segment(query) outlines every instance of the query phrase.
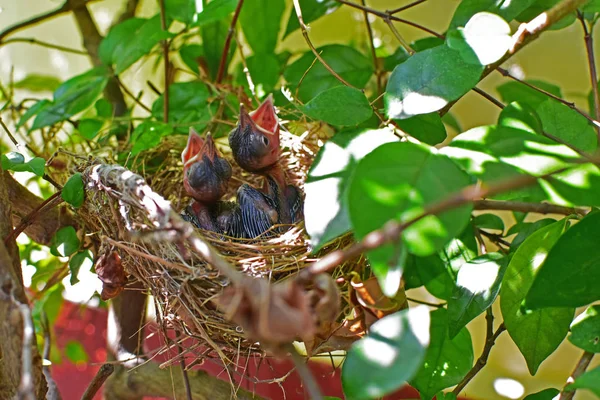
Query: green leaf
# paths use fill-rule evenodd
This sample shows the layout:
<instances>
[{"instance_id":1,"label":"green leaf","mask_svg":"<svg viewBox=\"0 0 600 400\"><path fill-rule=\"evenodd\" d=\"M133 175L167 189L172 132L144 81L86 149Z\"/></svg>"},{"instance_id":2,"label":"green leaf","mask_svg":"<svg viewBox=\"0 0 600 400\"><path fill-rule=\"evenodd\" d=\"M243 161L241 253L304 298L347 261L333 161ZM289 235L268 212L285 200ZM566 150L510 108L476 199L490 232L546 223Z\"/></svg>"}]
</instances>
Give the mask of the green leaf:
<instances>
[{"instance_id":1,"label":"green leaf","mask_svg":"<svg viewBox=\"0 0 600 400\"><path fill-rule=\"evenodd\" d=\"M551 8L560 2L562 0L536 0L531 6L526 9L515 18L519 22L528 22ZM562 29L572 24L576 19L576 12L572 12L548 28L550 30L557 30Z\"/></svg>"},{"instance_id":2,"label":"green leaf","mask_svg":"<svg viewBox=\"0 0 600 400\"><path fill-rule=\"evenodd\" d=\"M137 61L143 57L149 54L156 44L162 40L167 39L174 36L167 31L163 31L161 27L160 14L149 19L139 18L131 18L113 27L105 38L101 42L99 48L99 55L102 61L107 65L114 65L115 73L118 75L127 69Z\"/></svg>"},{"instance_id":3,"label":"green leaf","mask_svg":"<svg viewBox=\"0 0 600 400\"><path fill-rule=\"evenodd\" d=\"M406 263L406 267L403 273L403 277L406 283L404 289L409 289L421 286L425 286L428 292L439 299L448 300L451 296L455 285L455 281L450 269L445 264L438 255L434 255L426 257L417 257L411 254Z\"/></svg>"},{"instance_id":4,"label":"green leaf","mask_svg":"<svg viewBox=\"0 0 600 400\"><path fill-rule=\"evenodd\" d=\"M544 131L579 149L591 154L595 152L598 146L598 140L595 129L589 121L574 110L563 104L553 99L548 99L537 106L537 113L541 119Z\"/></svg>"},{"instance_id":5,"label":"green leaf","mask_svg":"<svg viewBox=\"0 0 600 400\"><path fill-rule=\"evenodd\" d=\"M460 124L454 115L450 112L447 112L442 118L443 123L453 129L458 133L462 132L463 130Z\"/></svg>"},{"instance_id":6,"label":"green leaf","mask_svg":"<svg viewBox=\"0 0 600 400\"><path fill-rule=\"evenodd\" d=\"M448 312L444 308L431 312L430 335L430 343L426 353L423 365L411 382L411 386L415 387L420 393L422 399L431 399L441 390L459 383L472 367L474 357L471 337L468 330L464 327L452 340L448 335Z\"/></svg>"},{"instance_id":7,"label":"green leaf","mask_svg":"<svg viewBox=\"0 0 600 400\"><path fill-rule=\"evenodd\" d=\"M80 245L80 241L77 235L75 228L72 226L68 226L62 228L56 232L55 236L53 237L52 242L50 249L52 254L56 256L68 257L74 253L79 249Z\"/></svg>"},{"instance_id":8,"label":"green leaf","mask_svg":"<svg viewBox=\"0 0 600 400\"><path fill-rule=\"evenodd\" d=\"M406 61L410 56L406 50L402 46L398 46L392 55L385 57L383 61L384 70L390 72L398 65Z\"/></svg>"},{"instance_id":9,"label":"green leaf","mask_svg":"<svg viewBox=\"0 0 600 400\"><path fill-rule=\"evenodd\" d=\"M101 98L97 100L95 104L96 114L99 118L106 119L112 118L113 114L113 107L111 103L105 99Z\"/></svg>"},{"instance_id":10,"label":"green leaf","mask_svg":"<svg viewBox=\"0 0 600 400\"><path fill-rule=\"evenodd\" d=\"M474 217L472 223L477 227L481 229L500 230L503 234L504 230L504 223L502 219L498 215L486 213L487 214L482 214Z\"/></svg>"},{"instance_id":11,"label":"green leaf","mask_svg":"<svg viewBox=\"0 0 600 400\"><path fill-rule=\"evenodd\" d=\"M200 30L202 39L204 56L204 60L206 63L212 79L216 78L229 29L231 20L228 16L226 19L214 21L214 22L203 24ZM227 61L231 60L236 48L235 38L233 38L230 47L229 53L227 57ZM225 65L229 65L228 61ZM237 5L237 0L234 1ZM215 3L213 2L208 5Z\"/></svg>"},{"instance_id":12,"label":"green leaf","mask_svg":"<svg viewBox=\"0 0 600 400\"><path fill-rule=\"evenodd\" d=\"M179 52L183 62L191 69L194 73L199 74L199 59L203 56L204 52L202 46L197 44L191 44L189 45L185 45L180 48Z\"/></svg>"},{"instance_id":13,"label":"green leaf","mask_svg":"<svg viewBox=\"0 0 600 400\"><path fill-rule=\"evenodd\" d=\"M470 183L470 178L451 161L428 146L405 142L403 143L388 143L374 150L359 162L349 189L349 210L352 224L358 238L362 239L370 232L380 228L391 219L406 221L421 214L426 206L457 192ZM421 256L427 256L439 250L463 229L467 224L472 207L468 205L434 216L428 216L408 227L403 233L403 239L411 253ZM375 274L379 276L384 275L397 252L394 246L390 244L369 252L368 256Z\"/></svg>"},{"instance_id":14,"label":"green leaf","mask_svg":"<svg viewBox=\"0 0 600 400\"><path fill-rule=\"evenodd\" d=\"M97 136L104 123L100 120L93 118L89 118L87 119L83 119L79 121L78 125L78 129L80 133L85 139L92 140Z\"/></svg>"},{"instance_id":15,"label":"green leaf","mask_svg":"<svg viewBox=\"0 0 600 400\"><path fill-rule=\"evenodd\" d=\"M459 271L455 288L452 297L448 302L449 332L451 339L472 320L482 313L493 304L500 290L501 283L508 264L506 259L499 253L488 253L462 265Z\"/></svg>"},{"instance_id":16,"label":"green leaf","mask_svg":"<svg viewBox=\"0 0 600 400\"><path fill-rule=\"evenodd\" d=\"M148 121L144 121L133 130L132 139L133 146L131 150L131 155L136 155L143 151L154 147L158 145L163 137L173 133L173 127L170 125L158 122Z\"/></svg>"},{"instance_id":17,"label":"green leaf","mask_svg":"<svg viewBox=\"0 0 600 400\"><path fill-rule=\"evenodd\" d=\"M600 0L590 0L584 6L580 8L582 12L587 13L593 13L600 12Z\"/></svg>"},{"instance_id":18,"label":"green leaf","mask_svg":"<svg viewBox=\"0 0 600 400\"><path fill-rule=\"evenodd\" d=\"M377 130L371 130L357 129L341 131L328 140L319 151L309 171L304 189L305 193L304 213L306 229L311 239L312 251L317 251L328 242L350 230L351 226L348 211L348 190L351 177L359 160L384 143L397 142L398 139L391 130L385 128Z\"/></svg>"},{"instance_id":19,"label":"green leaf","mask_svg":"<svg viewBox=\"0 0 600 400\"><path fill-rule=\"evenodd\" d=\"M488 65L500 60L512 45L513 41L510 34L510 25L499 16L488 12L481 12L474 15L469 21L464 28L459 28L448 33L447 38L448 47L459 51L464 60L472 64Z\"/></svg>"},{"instance_id":20,"label":"green leaf","mask_svg":"<svg viewBox=\"0 0 600 400\"><path fill-rule=\"evenodd\" d=\"M430 113L441 109L450 102L459 98L476 85L483 70L482 66L470 64L463 60L460 53L445 46L439 46L415 54L406 61L395 68L389 79L384 97L387 116L396 119L405 119L415 115Z\"/></svg>"},{"instance_id":21,"label":"green leaf","mask_svg":"<svg viewBox=\"0 0 600 400\"><path fill-rule=\"evenodd\" d=\"M85 192L84 189L84 185L81 173L76 173L70 177L64 186L61 193L61 197L68 203L74 207L77 208L83 204Z\"/></svg>"},{"instance_id":22,"label":"green leaf","mask_svg":"<svg viewBox=\"0 0 600 400\"><path fill-rule=\"evenodd\" d=\"M586 351L594 353L600 353L600 305L592 305L587 308L585 312L578 316L573 322L571 326L571 333L568 338L571 343L580 348Z\"/></svg>"},{"instance_id":23,"label":"green leaf","mask_svg":"<svg viewBox=\"0 0 600 400\"><path fill-rule=\"evenodd\" d=\"M405 381L410 380L422 364L429 342L430 314L427 308L422 306L414 308L403 310L380 319L371 326L368 335L354 344L350 348L342 368L342 384L345 396L356 400L377 398L394 391L404 385Z\"/></svg>"},{"instance_id":24,"label":"green leaf","mask_svg":"<svg viewBox=\"0 0 600 400\"><path fill-rule=\"evenodd\" d=\"M509 334L525 358L529 371L534 376L539 366L549 355L553 353L567 335L575 310L571 308L551 308L529 311L523 309L522 304L541 266L551 249L564 231L567 220L565 219L540 229L528 237L515 252L505 273L500 293L500 304L505 325Z\"/></svg>"},{"instance_id":25,"label":"green leaf","mask_svg":"<svg viewBox=\"0 0 600 400\"><path fill-rule=\"evenodd\" d=\"M108 71L104 68L95 68L83 74L74 77L61 84L59 88L54 92L54 98L52 102L43 106L37 115L32 126L32 130L39 129L67 119L91 106L102 92L108 81Z\"/></svg>"},{"instance_id":26,"label":"green leaf","mask_svg":"<svg viewBox=\"0 0 600 400\"><path fill-rule=\"evenodd\" d=\"M38 101L25 112L21 117L16 126L17 130L30 120L33 116L38 114L41 111L52 104L52 102L46 99L43 99Z\"/></svg>"},{"instance_id":27,"label":"green leaf","mask_svg":"<svg viewBox=\"0 0 600 400\"><path fill-rule=\"evenodd\" d=\"M33 73L28 75L24 78L17 82L15 82L13 87L16 89L26 89L33 92L43 92L50 91L52 92L58 88L61 84L61 80L56 77L48 75L37 74Z\"/></svg>"},{"instance_id":28,"label":"green leaf","mask_svg":"<svg viewBox=\"0 0 600 400\"><path fill-rule=\"evenodd\" d=\"M82 266L86 267L89 271L93 265L93 254L88 250L84 250L78 252L73 255L69 261L69 268L71 275L70 282L72 286L79 282L78 274Z\"/></svg>"},{"instance_id":29,"label":"green leaf","mask_svg":"<svg viewBox=\"0 0 600 400\"><path fill-rule=\"evenodd\" d=\"M470 18L478 12L487 11L499 15L509 22L522 12L536 0L520 0L516 1L498 0L463 0L457 8L450 24L450 28L456 28L465 25Z\"/></svg>"},{"instance_id":30,"label":"green leaf","mask_svg":"<svg viewBox=\"0 0 600 400\"><path fill-rule=\"evenodd\" d=\"M211 119L212 115L211 109L207 102L209 98L209 92L205 84L200 81L191 81L189 82L178 82L169 86L169 123L178 125L175 131L185 134L189 131L189 127L193 127L196 131L200 132L207 126ZM164 95L162 95L152 104L152 114L158 120L162 121L164 114Z\"/></svg>"},{"instance_id":31,"label":"green leaf","mask_svg":"<svg viewBox=\"0 0 600 400\"><path fill-rule=\"evenodd\" d=\"M540 118L533 107L525 103L517 102L510 102L501 112L498 121L498 125L509 127L537 134L542 134L543 132L542 122Z\"/></svg>"},{"instance_id":32,"label":"green leaf","mask_svg":"<svg viewBox=\"0 0 600 400\"><path fill-rule=\"evenodd\" d=\"M193 22L194 17L196 10L195 0L165 0L164 2L165 12L167 16L171 18L182 22L187 25Z\"/></svg>"},{"instance_id":33,"label":"green leaf","mask_svg":"<svg viewBox=\"0 0 600 400\"><path fill-rule=\"evenodd\" d=\"M536 393L531 394L526 396L523 400L553 400L560 392L560 390L553 388L548 388Z\"/></svg>"},{"instance_id":34,"label":"green leaf","mask_svg":"<svg viewBox=\"0 0 600 400\"><path fill-rule=\"evenodd\" d=\"M395 121L400 129L424 143L431 145L435 145L443 142L446 138L447 133L441 118L438 113L434 112L432 113L419 115L405 119L399 119Z\"/></svg>"},{"instance_id":35,"label":"green leaf","mask_svg":"<svg viewBox=\"0 0 600 400\"><path fill-rule=\"evenodd\" d=\"M245 38L252 49L255 55L273 55L275 51L279 34L281 21L285 8L286 4L284 0L245 0L239 16L241 26L243 30Z\"/></svg>"},{"instance_id":36,"label":"green leaf","mask_svg":"<svg viewBox=\"0 0 600 400\"><path fill-rule=\"evenodd\" d=\"M506 103L515 102L523 103L535 108L548 99L548 96L527 86L521 82L511 81L498 86L496 89L500 95L502 100ZM560 98L562 97L561 91L558 86L543 81L535 80L525 80L525 82L552 94Z\"/></svg>"},{"instance_id":37,"label":"green leaf","mask_svg":"<svg viewBox=\"0 0 600 400\"><path fill-rule=\"evenodd\" d=\"M536 308L543 307L576 307L583 306L600 299L600 254L597 240L600 235L600 212L595 212L585 217L566 232L551 250L535 279L527 296L526 303L528 307Z\"/></svg>"},{"instance_id":38,"label":"green leaf","mask_svg":"<svg viewBox=\"0 0 600 400\"><path fill-rule=\"evenodd\" d=\"M574 382L568 385L565 389L569 391L576 389L585 389L589 390L595 394L596 396L600 397L600 366L586 372L582 375L577 378Z\"/></svg>"},{"instance_id":39,"label":"green leaf","mask_svg":"<svg viewBox=\"0 0 600 400\"><path fill-rule=\"evenodd\" d=\"M194 25L196 26L200 26L224 20L227 17L234 11L238 3L238 0L214 0L205 5L203 11L198 14L197 20Z\"/></svg>"},{"instance_id":40,"label":"green leaf","mask_svg":"<svg viewBox=\"0 0 600 400\"><path fill-rule=\"evenodd\" d=\"M306 115L315 120L320 120L333 125L342 126L347 126L356 125L368 119L374 113L368 100L362 91L346 86L337 86L324 91L320 93L314 98L302 107L302 109Z\"/></svg>"},{"instance_id":41,"label":"green leaf","mask_svg":"<svg viewBox=\"0 0 600 400\"><path fill-rule=\"evenodd\" d=\"M455 278L462 265L476 258L478 254L478 245L475 236L475 232L472 224L468 224L458 237L453 238L439 253L440 258L452 273ZM452 291L455 286L452 286Z\"/></svg>"},{"instance_id":42,"label":"green leaf","mask_svg":"<svg viewBox=\"0 0 600 400\"><path fill-rule=\"evenodd\" d=\"M69 341L65 346L65 352L68 359L73 363L86 363L88 360L88 356L83 346L80 342L76 341Z\"/></svg>"},{"instance_id":43,"label":"green leaf","mask_svg":"<svg viewBox=\"0 0 600 400\"><path fill-rule=\"evenodd\" d=\"M1 160L2 169L7 170L11 170L17 172L30 172L40 177L44 176L45 164L45 160L39 157L35 157L26 162L24 160L24 156L17 152L12 152L2 155Z\"/></svg>"},{"instance_id":44,"label":"green leaf","mask_svg":"<svg viewBox=\"0 0 600 400\"><path fill-rule=\"evenodd\" d=\"M511 252L515 250L534 232L540 229L556 222L556 220L549 218L545 218L532 223L528 223L524 222L517 224L514 232L512 228L507 234L508 235L518 232L517 236L512 240L510 247Z\"/></svg>"},{"instance_id":45,"label":"green leaf","mask_svg":"<svg viewBox=\"0 0 600 400\"><path fill-rule=\"evenodd\" d=\"M307 24L316 20L323 16L331 13L339 8L341 4L334 0L299 0L299 4L301 9L304 23ZM297 15L293 8L284 34L284 38L291 33L300 27Z\"/></svg>"},{"instance_id":46,"label":"green leaf","mask_svg":"<svg viewBox=\"0 0 600 400\"><path fill-rule=\"evenodd\" d=\"M302 81L298 91L298 97L302 102L307 102L318 94L333 87L343 84L335 77L319 62L313 63L315 57L312 52L308 52L284 70L284 78L291 84L292 93L295 93L298 84ZM317 50L332 69L353 86L359 89L363 89L373 74L373 65L371 60L352 47L335 44L321 47Z\"/></svg>"},{"instance_id":47,"label":"green leaf","mask_svg":"<svg viewBox=\"0 0 600 400\"><path fill-rule=\"evenodd\" d=\"M250 57L246 60L247 62L248 69L254 83L260 92L261 90L265 93L271 92L280 79L282 67L277 56L273 54L265 54L263 55L255 55Z\"/></svg>"}]
</instances>

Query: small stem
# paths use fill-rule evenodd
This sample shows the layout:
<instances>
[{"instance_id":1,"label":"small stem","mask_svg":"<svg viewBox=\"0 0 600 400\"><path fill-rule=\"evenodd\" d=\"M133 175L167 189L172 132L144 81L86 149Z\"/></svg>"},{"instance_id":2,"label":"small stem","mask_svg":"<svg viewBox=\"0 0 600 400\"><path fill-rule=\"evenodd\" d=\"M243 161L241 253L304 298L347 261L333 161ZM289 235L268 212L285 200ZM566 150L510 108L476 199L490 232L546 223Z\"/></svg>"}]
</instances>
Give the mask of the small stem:
<instances>
[{"instance_id":1,"label":"small stem","mask_svg":"<svg viewBox=\"0 0 600 400\"><path fill-rule=\"evenodd\" d=\"M574 396L576 391L574 389L566 392L565 388L574 381L585 372L592 360L595 354L587 351L585 351L582 355L577 364L575 368L570 376L567 380L567 382L560 395L559 400L571 400Z\"/></svg>"},{"instance_id":2,"label":"small stem","mask_svg":"<svg viewBox=\"0 0 600 400\"><path fill-rule=\"evenodd\" d=\"M192 395L191 388L185 362L185 356L183 355L183 351L182 347L178 342L177 346L179 355L181 356L180 363L183 378L186 394L186 398L187 400L191 400L193 399Z\"/></svg>"},{"instance_id":3,"label":"small stem","mask_svg":"<svg viewBox=\"0 0 600 400\"><path fill-rule=\"evenodd\" d=\"M600 96L598 88L598 83L597 72L594 53L592 32L588 30L584 15L579 11L577 11L578 18L580 21L584 31L584 38L588 60L589 69L593 95L595 116L596 119L600 118ZM597 133L600 139L600 126L596 126Z\"/></svg>"},{"instance_id":4,"label":"small stem","mask_svg":"<svg viewBox=\"0 0 600 400\"><path fill-rule=\"evenodd\" d=\"M97 392L102 386L106 380L114 371L114 365L106 363L102 365L87 388L81 399L82 400L92 400Z\"/></svg>"},{"instance_id":5,"label":"small stem","mask_svg":"<svg viewBox=\"0 0 600 400\"><path fill-rule=\"evenodd\" d=\"M140 99L131 92L122 82L118 77L119 76L115 76L115 78L120 87L122 88L123 92L133 99L136 104L137 104L145 110L151 113L152 112L150 108L143 103L142 103Z\"/></svg>"},{"instance_id":6,"label":"small stem","mask_svg":"<svg viewBox=\"0 0 600 400\"><path fill-rule=\"evenodd\" d=\"M428 306L436 308L442 308L446 306L446 303L433 303L417 299L407 297L406 299L411 302Z\"/></svg>"},{"instance_id":7,"label":"small stem","mask_svg":"<svg viewBox=\"0 0 600 400\"><path fill-rule=\"evenodd\" d=\"M505 107L503 103L498 100L486 92L476 87L475 86L472 90L480 95L501 109Z\"/></svg>"},{"instance_id":8,"label":"small stem","mask_svg":"<svg viewBox=\"0 0 600 400\"><path fill-rule=\"evenodd\" d=\"M499 335L506 330L503 322L494 333L493 328L493 320L494 318L490 307L486 311L486 339L483 351L473 367L465 376L462 381L458 384L452 392L453 393L458 396L459 394L476 375L483 369L486 364L490 353Z\"/></svg>"},{"instance_id":9,"label":"small stem","mask_svg":"<svg viewBox=\"0 0 600 400\"><path fill-rule=\"evenodd\" d=\"M218 72L216 78L216 84L220 83L224 77L226 68L228 55L231 42L235 28L244 0L238 0L238 3L234 12L233 16L226 39L224 46L223 52L221 56Z\"/></svg>"},{"instance_id":10,"label":"small stem","mask_svg":"<svg viewBox=\"0 0 600 400\"><path fill-rule=\"evenodd\" d=\"M164 64L164 88L163 121L168 124L169 118L169 83L170 79L169 56L169 41L166 39L162 41ZM165 0L159 0L160 7L161 21L161 27L163 31L167 31L166 18L165 4Z\"/></svg>"},{"instance_id":11,"label":"small stem","mask_svg":"<svg viewBox=\"0 0 600 400\"><path fill-rule=\"evenodd\" d=\"M399 32L395 27L393 23L389 17L388 17L384 19L385 24L386 23L393 34L399 42L402 47L410 54L408 55L414 55L415 51L411 48L407 41L403 38Z\"/></svg>"}]
</instances>

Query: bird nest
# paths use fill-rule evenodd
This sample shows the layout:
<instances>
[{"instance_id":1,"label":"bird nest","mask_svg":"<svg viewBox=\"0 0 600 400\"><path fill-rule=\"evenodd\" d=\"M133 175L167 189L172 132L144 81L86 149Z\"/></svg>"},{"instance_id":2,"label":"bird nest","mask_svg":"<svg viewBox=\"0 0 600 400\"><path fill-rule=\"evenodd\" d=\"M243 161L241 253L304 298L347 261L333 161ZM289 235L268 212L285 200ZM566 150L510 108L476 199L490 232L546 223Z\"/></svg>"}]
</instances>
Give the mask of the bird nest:
<instances>
[{"instance_id":1,"label":"bird nest","mask_svg":"<svg viewBox=\"0 0 600 400\"><path fill-rule=\"evenodd\" d=\"M337 288L329 293L315 282L304 283L300 291L313 296L308 307L301 306L291 310L300 314L286 316L293 321L305 319L290 327L282 327L252 312L240 316L239 308L255 301L254 297L270 300L276 290L265 295L258 292L277 287L284 300L284 313L294 301L297 290L286 283L293 282L298 273L328 253L352 245L352 236L348 234L337 238L313 255L303 223L287 227L276 237L245 239L230 238L214 232L202 231L181 219L178 212L188 204L182 184L181 152L186 138L175 136L166 139L156 148L129 162L130 168L141 173L137 174L122 167L88 160L77 165L86 185L86 200L78 212L99 249L96 270L104 285L103 298L113 297L136 280L153 296L157 310L157 318L163 332L174 329L179 339L190 337L198 339L202 345L187 350L199 359L216 355L230 359L236 354L264 353L269 338L278 339L278 329L298 329L308 334L294 333L294 340L304 341L310 354L347 347L365 331L354 326L356 317L348 277L363 270L366 261L363 255L342 264L329 273ZM282 131L282 161L291 182L302 188L309 168L319 148L321 131L314 129L299 137ZM234 180L260 186L259 178L244 172L234 163L225 141L216 140L221 152L232 163ZM233 279L218 268L221 261L234 266L243 278L262 278L258 280ZM324 307L335 312L327 321L318 321L316 314L315 303L329 301ZM242 294L231 287L246 285ZM232 197L238 185L233 183L229 189ZM277 305L270 304L267 308L278 311ZM228 297L222 308L224 291Z\"/></svg>"}]
</instances>

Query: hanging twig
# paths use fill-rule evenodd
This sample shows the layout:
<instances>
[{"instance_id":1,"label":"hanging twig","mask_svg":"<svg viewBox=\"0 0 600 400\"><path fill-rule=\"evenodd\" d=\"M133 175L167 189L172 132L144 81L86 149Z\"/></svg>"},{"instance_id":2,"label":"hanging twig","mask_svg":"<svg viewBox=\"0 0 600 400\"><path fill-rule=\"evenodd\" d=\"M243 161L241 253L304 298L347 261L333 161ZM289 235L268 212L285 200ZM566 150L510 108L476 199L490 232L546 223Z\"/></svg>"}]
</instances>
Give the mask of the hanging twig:
<instances>
[{"instance_id":1,"label":"hanging twig","mask_svg":"<svg viewBox=\"0 0 600 400\"><path fill-rule=\"evenodd\" d=\"M594 103L595 119L600 118L600 96L598 88L598 78L594 53L592 31L594 26L593 23L589 31L583 14L578 9L577 14L584 31L584 38L588 60L589 69ZM596 124L596 130L600 139L600 126Z\"/></svg>"},{"instance_id":2,"label":"hanging twig","mask_svg":"<svg viewBox=\"0 0 600 400\"><path fill-rule=\"evenodd\" d=\"M169 42L166 38L162 42L164 65L164 81L163 114L163 122L168 123L169 119L169 83L170 79L169 72L170 74L169 59ZM160 10L161 28L163 31L167 31L166 18L165 4L165 0L159 0Z\"/></svg>"},{"instance_id":3,"label":"hanging twig","mask_svg":"<svg viewBox=\"0 0 600 400\"><path fill-rule=\"evenodd\" d=\"M328 71L337 79L346 86L356 88L349 83L343 78L325 61L317 50L312 43L308 34L308 28L304 22L300 5L298 0L293 0L294 8L296 12L302 34L306 42L311 50L315 56Z\"/></svg>"},{"instance_id":4,"label":"hanging twig","mask_svg":"<svg viewBox=\"0 0 600 400\"><path fill-rule=\"evenodd\" d=\"M86 51L74 49L63 46L50 43L46 42L33 38L13 38L0 42L0 46L13 43L27 43L44 47L61 51L75 54L88 56L88 53Z\"/></svg>"},{"instance_id":5,"label":"hanging twig","mask_svg":"<svg viewBox=\"0 0 600 400\"><path fill-rule=\"evenodd\" d=\"M230 46L233 35L235 28L244 0L238 0L238 3L234 12L233 16L226 39L224 46L223 53L222 53L216 78L216 84L221 83L225 73L229 51Z\"/></svg>"}]
</instances>

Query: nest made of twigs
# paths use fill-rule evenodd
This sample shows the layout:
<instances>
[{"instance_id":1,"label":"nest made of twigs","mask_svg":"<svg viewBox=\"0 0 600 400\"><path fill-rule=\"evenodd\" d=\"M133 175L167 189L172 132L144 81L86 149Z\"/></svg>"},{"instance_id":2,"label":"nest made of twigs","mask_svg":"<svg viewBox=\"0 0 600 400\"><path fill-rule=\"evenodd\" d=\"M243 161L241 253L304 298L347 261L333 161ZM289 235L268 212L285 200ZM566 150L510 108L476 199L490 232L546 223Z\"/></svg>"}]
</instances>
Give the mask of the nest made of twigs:
<instances>
[{"instance_id":1,"label":"nest made of twigs","mask_svg":"<svg viewBox=\"0 0 600 400\"><path fill-rule=\"evenodd\" d=\"M99 169L95 161L81 163L77 169L82 170L87 187L85 204L78 211L92 237L100 246L99 254L105 255L104 261L116 259L129 277L129 282L140 281L154 298L159 324L178 333L180 338L193 337L206 344L222 358L240 353L264 353L253 340L249 340L240 326L226 319L212 302L231 282L187 245L183 250L174 240L161 240L161 219L168 200L176 212L180 211L190 201L183 197L182 170L180 155L185 143L185 137L168 138L157 148L135 161L139 165L146 165L145 161L152 159L155 165L141 172L146 182L120 167ZM276 237L247 240L228 238L213 232L200 231L201 236L230 263L249 276L266 278L271 282L276 283L291 277L324 255L352 244L352 235L346 235L334 240L313 256L302 222ZM282 132L282 145L284 149L281 160L291 182L302 187L311 164L319 148L320 138L318 132L308 130L303 136L297 136ZM233 162L230 151L223 140L217 143L224 157L229 159L238 181L230 186L230 196L234 194L239 183L244 182L260 186L259 177L245 173ZM365 258L361 256L338 267L331 274L334 279L365 267ZM341 306L336 326L340 326L348 309L348 285L340 278ZM111 288L117 293L125 282L113 282L105 276L104 283L109 297ZM198 345L196 356L200 358L208 355L205 349ZM154 240L138 240L143 236L147 238L154 235ZM322 337L317 341L324 342L328 338ZM313 342L313 349L319 347Z\"/></svg>"}]
</instances>

